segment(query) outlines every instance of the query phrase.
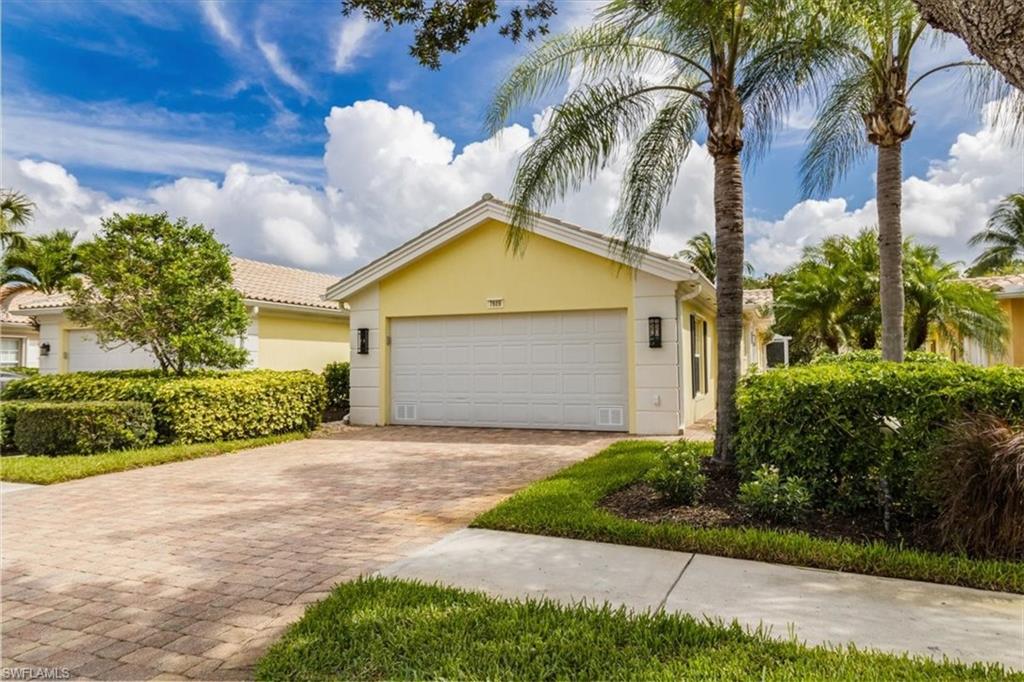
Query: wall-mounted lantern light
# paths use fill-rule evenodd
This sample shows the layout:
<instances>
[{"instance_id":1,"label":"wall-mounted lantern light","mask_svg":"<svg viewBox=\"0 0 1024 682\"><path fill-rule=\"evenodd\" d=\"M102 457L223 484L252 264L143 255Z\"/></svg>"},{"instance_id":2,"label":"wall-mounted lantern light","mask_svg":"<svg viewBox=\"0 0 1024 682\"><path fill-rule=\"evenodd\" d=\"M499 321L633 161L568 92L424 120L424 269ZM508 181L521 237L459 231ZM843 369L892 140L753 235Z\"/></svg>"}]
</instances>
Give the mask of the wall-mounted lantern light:
<instances>
[{"instance_id":1,"label":"wall-mounted lantern light","mask_svg":"<svg viewBox=\"0 0 1024 682\"><path fill-rule=\"evenodd\" d=\"M369 328L358 328L358 346L357 354L366 355L369 353Z\"/></svg>"},{"instance_id":2,"label":"wall-mounted lantern light","mask_svg":"<svg viewBox=\"0 0 1024 682\"><path fill-rule=\"evenodd\" d=\"M51 347L49 343L41 343L39 347L39 352L41 356L49 356L50 354Z\"/></svg>"},{"instance_id":3,"label":"wall-mounted lantern light","mask_svg":"<svg viewBox=\"0 0 1024 682\"><path fill-rule=\"evenodd\" d=\"M649 326L649 348L662 348L662 317L653 316L648 318Z\"/></svg>"}]
</instances>

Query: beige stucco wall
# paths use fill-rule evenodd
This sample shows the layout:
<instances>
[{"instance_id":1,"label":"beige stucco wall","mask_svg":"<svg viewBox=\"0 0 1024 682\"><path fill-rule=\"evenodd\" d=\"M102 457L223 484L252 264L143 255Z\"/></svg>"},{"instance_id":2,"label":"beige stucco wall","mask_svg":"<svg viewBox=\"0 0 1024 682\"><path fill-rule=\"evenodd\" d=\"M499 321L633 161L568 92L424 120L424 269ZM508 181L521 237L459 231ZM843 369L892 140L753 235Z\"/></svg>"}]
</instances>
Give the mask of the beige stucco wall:
<instances>
[{"instance_id":1,"label":"beige stucco wall","mask_svg":"<svg viewBox=\"0 0 1024 682\"><path fill-rule=\"evenodd\" d=\"M285 370L307 369L320 372L328 362L349 361L349 322L347 318L318 315L283 313L261 310L258 314L258 347L257 366L262 369Z\"/></svg>"}]
</instances>

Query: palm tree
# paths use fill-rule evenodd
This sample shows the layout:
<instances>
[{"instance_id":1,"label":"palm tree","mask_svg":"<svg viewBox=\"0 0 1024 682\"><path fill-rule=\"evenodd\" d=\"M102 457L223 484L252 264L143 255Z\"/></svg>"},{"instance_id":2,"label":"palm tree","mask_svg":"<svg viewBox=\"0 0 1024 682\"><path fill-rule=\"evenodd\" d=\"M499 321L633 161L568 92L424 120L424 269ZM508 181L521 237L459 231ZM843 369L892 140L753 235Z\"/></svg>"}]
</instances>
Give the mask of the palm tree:
<instances>
[{"instance_id":1,"label":"palm tree","mask_svg":"<svg viewBox=\"0 0 1024 682\"><path fill-rule=\"evenodd\" d=\"M28 224L32 217L34 210L34 204L23 194L17 191L9 189L0 189L0 248L7 249L25 245L26 239L20 228Z\"/></svg>"},{"instance_id":2,"label":"palm tree","mask_svg":"<svg viewBox=\"0 0 1024 682\"><path fill-rule=\"evenodd\" d=\"M925 344L930 330L934 330L942 341L951 347L960 348L964 338L973 338L986 350L997 352L1003 349L1008 330L1007 319L994 294L961 279L955 264L941 262L937 248L907 242L904 259L908 321L906 346L908 350L918 350Z\"/></svg>"},{"instance_id":3,"label":"palm tree","mask_svg":"<svg viewBox=\"0 0 1024 682\"><path fill-rule=\"evenodd\" d=\"M688 240L686 248L676 253L675 257L684 260L694 266L712 282L716 280L716 257L714 241L708 232L701 232ZM743 268L746 275L751 276L754 271L753 265L745 260Z\"/></svg>"},{"instance_id":4,"label":"palm tree","mask_svg":"<svg viewBox=\"0 0 1024 682\"><path fill-rule=\"evenodd\" d=\"M734 3L680 0L638 3L627 0L613 0L592 26L549 39L525 58L499 86L488 115L489 128L496 133L522 104L543 98L573 75L573 89L553 111L547 125L521 157L511 189L512 219L507 244L520 251L536 214L592 178L627 146L629 154L618 207L611 223L625 256L636 261L649 243L693 139L703 122L707 148L714 162L714 186L718 340L716 458L729 461L736 417L735 390L739 373L742 326L743 222L743 186L740 157L756 157L769 146L772 133L821 63L829 64L837 56L820 37L823 25L805 0L747 0Z\"/></svg>"},{"instance_id":5,"label":"palm tree","mask_svg":"<svg viewBox=\"0 0 1024 682\"><path fill-rule=\"evenodd\" d=\"M1013 193L1004 198L995 209L983 230L971 238L968 243L972 246L988 245L986 249L976 258L968 273L973 276L995 273L1011 268L1024 268L1024 193Z\"/></svg>"},{"instance_id":6,"label":"palm tree","mask_svg":"<svg viewBox=\"0 0 1024 682\"><path fill-rule=\"evenodd\" d=\"M912 52L928 27L910 0L860 0L849 3L849 14L836 15L832 18L851 29L845 43L849 56L830 92L821 105L801 166L802 185L807 195L825 194L873 145L877 152L876 195L881 269L882 349L885 360L901 361L903 357L904 304L902 274L902 145L911 135L915 121L909 99L915 87L931 75L956 67L969 67L975 76L968 89L979 100L1002 92L999 82L990 76L995 73L979 62L957 61L930 68L911 80Z\"/></svg>"},{"instance_id":7,"label":"palm tree","mask_svg":"<svg viewBox=\"0 0 1024 682\"><path fill-rule=\"evenodd\" d=\"M788 271L776 298L775 308L778 331L794 338L794 350L804 350L809 357L823 346L834 354L848 345L870 350L876 346L880 319L878 301L878 255L877 232L870 228L862 230L856 237L833 236L805 249L801 261Z\"/></svg>"},{"instance_id":8,"label":"palm tree","mask_svg":"<svg viewBox=\"0 0 1024 682\"><path fill-rule=\"evenodd\" d=\"M59 230L28 239L24 247L8 249L3 262L5 272L2 277L2 283L18 288L31 288L46 294L52 294L66 289L73 278L83 271L78 247L74 244L76 233L68 230Z\"/></svg>"}]
</instances>

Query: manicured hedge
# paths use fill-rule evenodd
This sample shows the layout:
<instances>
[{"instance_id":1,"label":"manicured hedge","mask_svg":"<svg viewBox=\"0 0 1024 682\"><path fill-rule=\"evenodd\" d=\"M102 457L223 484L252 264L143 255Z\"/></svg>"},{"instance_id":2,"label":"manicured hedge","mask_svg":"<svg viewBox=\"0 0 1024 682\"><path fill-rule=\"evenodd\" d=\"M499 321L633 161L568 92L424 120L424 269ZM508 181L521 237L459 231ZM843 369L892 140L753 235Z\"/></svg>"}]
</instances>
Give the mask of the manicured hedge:
<instances>
[{"instance_id":1,"label":"manicured hedge","mask_svg":"<svg viewBox=\"0 0 1024 682\"><path fill-rule=\"evenodd\" d=\"M778 466L784 475L801 475L818 503L849 511L887 507L893 512L926 517L935 502L926 482L935 447L945 434L944 429L966 413L991 413L1020 424L1024 417L1024 370L1006 367L982 368L952 363L851 363L777 369L745 379L738 391L739 423L736 445L737 463L742 473L748 476L764 463Z\"/></svg>"},{"instance_id":2,"label":"manicured hedge","mask_svg":"<svg viewBox=\"0 0 1024 682\"><path fill-rule=\"evenodd\" d=\"M197 372L181 377L145 370L64 374L33 377L13 382L4 392L3 399L32 399L52 401L109 400L138 400L151 404L159 442L197 442L248 438L315 428L319 424L326 400L325 382L320 375L307 371L285 372L265 370L234 372Z\"/></svg>"},{"instance_id":3,"label":"manicured hedge","mask_svg":"<svg viewBox=\"0 0 1024 682\"><path fill-rule=\"evenodd\" d=\"M334 362L325 366L323 373L326 384L328 408L341 409L348 407L349 403L350 383L350 362Z\"/></svg>"},{"instance_id":4,"label":"manicured hedge","mask_svg":"<svg viewBox=\"0 0 1024 682\"><path fill-rule=\"evenodd\" d=\"M27 455L55 455L86 454L143 447L152 444L155 438L153 413L149 404L141 401L84 401L64 403L38 403L24 406L18 415L14 435L18 451Z\"/></svg>"},{"instance_id":5,"label":"manicured hedge","mask_svg":"<svg viewBox=\"0 0 1024 682\"><path fill-rule=\"evenodd\" d=\"M0 450L5 453L15 449L14 438L15 427L18 415L28 406L34 404L38 401L22 400L4 400L0 402Z\"/></svg>"},{"instance_id":6,"label":"manicured hedge","mask_svg":"<svg viewBox=\"0 0 1024 682\"><path fill-rule=\"evenodd\" d=\"M256 371L236 374L229 379L217 377L185 379L164 383L156 392L154 404L158 428L170 442L188 443L205 441L241 439L294 431L310 431L319 424L326 404L325 382L320 375L307 371L286 372Z\"/></svg>"},{"instance_id":7,"label":"manicured hedge","mask_svg":"<svg viewBox=\"0 0 1024 682\"><path fill-rule=\"evenodd\" d=\"M880 350L852 350L840 354L826 353L817 356L811 361L811 365L873 362L882 362L882 355ZM903 362L924 363L952 363L951 359L941 354L923 351L907 351Z\"/></svg>"}]
</instances>

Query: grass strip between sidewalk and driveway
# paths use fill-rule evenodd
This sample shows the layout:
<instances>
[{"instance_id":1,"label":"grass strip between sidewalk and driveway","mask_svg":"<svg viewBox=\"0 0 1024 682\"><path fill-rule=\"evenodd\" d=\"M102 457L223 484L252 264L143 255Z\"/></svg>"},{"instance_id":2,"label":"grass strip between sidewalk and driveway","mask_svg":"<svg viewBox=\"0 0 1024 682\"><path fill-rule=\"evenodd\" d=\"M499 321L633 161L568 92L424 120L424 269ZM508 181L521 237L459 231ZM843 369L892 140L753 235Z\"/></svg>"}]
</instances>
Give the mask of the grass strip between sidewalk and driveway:
<instances>
[{"instance_id":1,"label":"grass strip between sidewalk and driveway","mask_svg":"<svg viewBox=\"0 0 1024 682\"><path fill-rule=\"evenodd\" d=\"M104 474L173 462L213 456L268 445L301 439L307 436L303 431L284 434L237 440L189 444L173 444L134 450L118 451L86 455L44 456L9 456L0 458L0 480L4 481L47 485Z\"/></svg>"},{"instance_id":2,"label":"grass strip between sidewalk and driveway","mask_svg":"<svg viewBox=\"0 0 1024 682\"><path fill-rule=\"evenodd\" d=\"M598 502L607 495L641 479L655 463L664 443L652 441L622 441L591 457L526 488L475 519L471 527L554 536L672 550L946 584L1024 594L1024 564L1010 561L972 559L965 556L898 548L880 542L864 543L814 538L804 533L744 528L699 528L675 522L649 523L622 518L598 507Z\"/></svg>"},{"instance_id":3,"label":"grass strip between sidewalk and driveway","mask_svg":"<svg viewBox=\"0 0 1024 682\"><path fill-rule=\"evenodd\" d=\"M996 665L943 662L845 648L815 647L771 639L765 631L748 632L736 624L726 625L677 614L635 614L611 607L565 606L549 601L507 601L457 589L378 577L341 584L324 600L312 606L263 657L256 669L257 680L502 679L506 680L603 679L850 680L1008 679L1012 676Z\"/></svg>"}]
</instances>

